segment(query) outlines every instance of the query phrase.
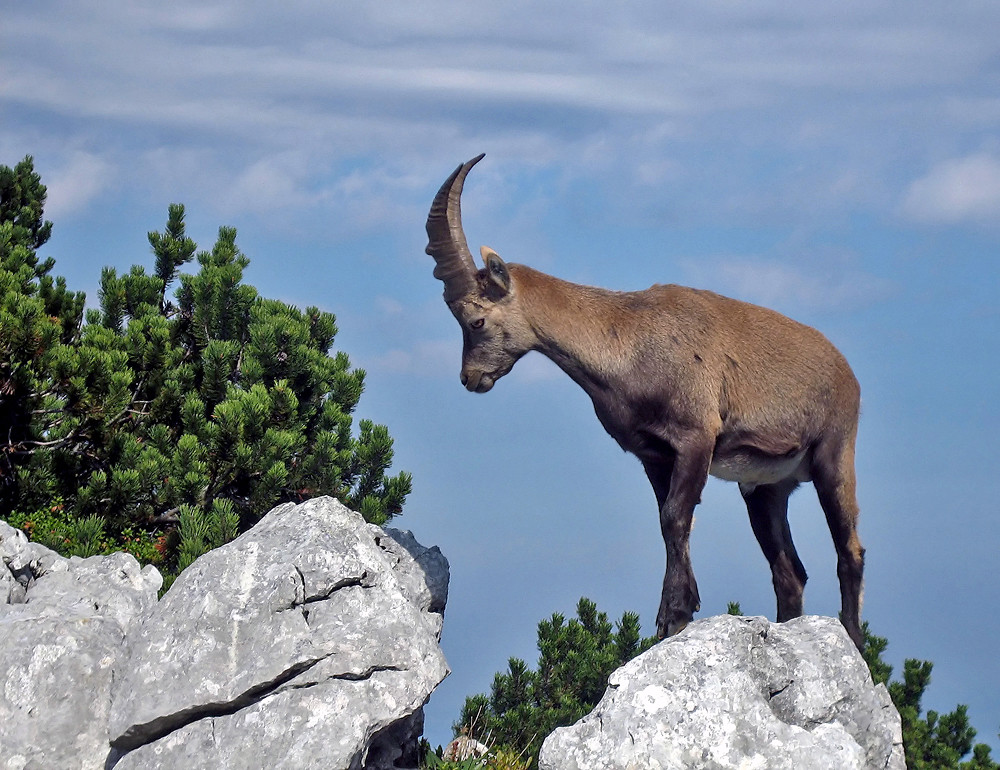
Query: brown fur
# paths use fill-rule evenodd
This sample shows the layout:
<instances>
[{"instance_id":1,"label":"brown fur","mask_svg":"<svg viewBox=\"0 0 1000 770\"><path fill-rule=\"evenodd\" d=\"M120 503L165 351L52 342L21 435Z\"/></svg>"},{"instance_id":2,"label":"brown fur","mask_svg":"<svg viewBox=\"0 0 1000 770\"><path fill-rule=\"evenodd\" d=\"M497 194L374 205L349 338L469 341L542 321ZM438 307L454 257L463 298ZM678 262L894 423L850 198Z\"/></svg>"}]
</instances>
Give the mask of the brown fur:
<instances>
[{"instance_id":1,"label":"brown fur","mask_svg":"<svg viewBox=\"0 0 1000 770\"><path fill-rule=\"evenodd\" d=\"M793 545L787 521L787 498L800 482L813 481L837 549L843 623L859 649L863 643L860 619L864 551L856 534L858 508L855 495L854 450L860 399L858 383L843 356L821 333L773 311L711 292L672 285L655 285L644 291L616 292L569 283L522 265L506 264L492 249L482 248L485 267L476 271L462 233L459 204L462 182L478 158L458 168L441 189L428 219L429 252L438 262L437 276L445 275L447 303L464 331L462 382L470 391L487 392L527 351L537 350L551 359L589 394L602 425L623 449L640 458L657 498L667 563L656 629L662 638L683 628L700 606L688 545L693 512L709 474L740 483L755 535L772 569L779 621L800 615L806 574Z\"/></svg>"}]
</instances>

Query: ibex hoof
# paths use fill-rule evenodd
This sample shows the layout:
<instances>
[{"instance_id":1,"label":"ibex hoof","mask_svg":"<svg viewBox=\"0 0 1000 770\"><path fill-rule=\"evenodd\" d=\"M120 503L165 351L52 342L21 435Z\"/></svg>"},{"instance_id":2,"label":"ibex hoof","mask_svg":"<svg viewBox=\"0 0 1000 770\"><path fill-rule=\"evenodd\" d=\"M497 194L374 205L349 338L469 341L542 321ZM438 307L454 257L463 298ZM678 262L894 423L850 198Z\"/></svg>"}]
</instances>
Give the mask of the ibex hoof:
<instances>
[{"instance_id":1,"label":"ibex hoof","mask_svg":"<svg viewBox=\"0 0 1000 770\"><path fill-rule=\"evenodd\" d=\"M668 623L665 630L662 627L658 626L657 633L657 638L660 640L673 636L681 632L687 626L690 621L688 620L680 620L674 622Z\"/></svg>"},{"instance_id":2,"label":"ibex hoof","mask_svg":"<svg viewBox=\"0 0 1000 770\"><path fill-rule=\"evenodd\" d=\"M681 632L688 625L689 621L688 620L678 621L668 625L668 636L673 636Z\"/></svg>"}]
</instances>

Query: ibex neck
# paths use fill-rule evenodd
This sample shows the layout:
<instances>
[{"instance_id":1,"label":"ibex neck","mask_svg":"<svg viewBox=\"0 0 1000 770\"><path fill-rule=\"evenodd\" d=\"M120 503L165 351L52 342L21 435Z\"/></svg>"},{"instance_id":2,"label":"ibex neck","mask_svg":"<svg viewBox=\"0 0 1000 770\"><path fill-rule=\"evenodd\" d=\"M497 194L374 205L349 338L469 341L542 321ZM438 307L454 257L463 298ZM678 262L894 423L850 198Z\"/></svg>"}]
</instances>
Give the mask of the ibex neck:
<instances>
[{"instance_id":1,"label":"ibex neck","mask_svg":"<svg viewBox=\"0 0 1000 770\"><path fill-rule=\"evenodd\" d=\"M537 339L536 349L548 357L591 395L612 385L627 362L625 339L629 330L620 327L622 316L619 309L624 294L568 282L518 264L516 268L517 289L520 295L521 308Z\"/></svg>"}]
</instances>

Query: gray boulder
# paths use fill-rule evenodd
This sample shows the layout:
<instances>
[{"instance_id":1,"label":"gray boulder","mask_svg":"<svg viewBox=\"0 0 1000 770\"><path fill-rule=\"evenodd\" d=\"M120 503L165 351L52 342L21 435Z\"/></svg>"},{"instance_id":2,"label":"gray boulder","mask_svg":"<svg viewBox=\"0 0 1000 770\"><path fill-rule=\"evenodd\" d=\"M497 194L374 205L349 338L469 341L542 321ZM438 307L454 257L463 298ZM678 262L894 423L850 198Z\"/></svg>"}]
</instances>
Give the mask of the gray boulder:
<instances>
[{"instance_id":1,"label":"gray boulder","mask_svg":"<svg viewBox=\"0 0 1000 770\"><path fill-rule=\"evenodd\" d=\"M111 703L112 672L120 657L124 636L138 615L155 603L161 579L154 567L141 568L136 560L127 554L87 558L64 558L44 547L28 542L23 533L0 521L0 668L0 766L12 769L102 768L108 753L108 721Z\"/></svg>"},{"instance_id":2,"label":"gray boulder","mask_svg":"<svg viewBox=\"0 0 1000 770\"><path fill-rule=\"evenodd\" d=\"M904 770L900 720L884 686L874 686L866 665L837 619L807 616L777 625L757 617L721 616L694 621L681 634L667 639L613 673L603 699L591 713L572 726L558 729L542 744L540 770L639 769L669 770L759 768L771 770Z\"/></svg>"},{"instance_id":3,"label":"gray boulder","mask_svg":"<svg viewBox=\"0 0 1000 770\"><path fill-rule=\"evenodd\" d=\"M422 705L449 670L438 644L448 583L448 564L437 548L424 549L407 533L373 527L332 498L318 498L299 505L281 505L270 512L249 532L198 559L177 580L160 602L127 634L124 663L116 673L110 720L112 753L107 766L122 770L142 768L382 768L415 766L415 742L422 729Z\"/></svg>"}]
</instances>

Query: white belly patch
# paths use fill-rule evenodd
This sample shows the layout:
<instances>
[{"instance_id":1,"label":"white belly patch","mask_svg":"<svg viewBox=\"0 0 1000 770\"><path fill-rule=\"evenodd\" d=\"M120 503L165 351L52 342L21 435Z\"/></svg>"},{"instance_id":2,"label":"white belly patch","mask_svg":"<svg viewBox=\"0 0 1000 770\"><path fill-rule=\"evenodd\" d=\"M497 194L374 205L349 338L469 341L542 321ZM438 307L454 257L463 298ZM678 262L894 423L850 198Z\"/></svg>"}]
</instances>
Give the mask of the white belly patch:
<instances>
[{"instance_id":1,"label":"white belly patch","mask_svg":"<svg viewBox=\"0 0 1000 770\"><path fill-rule=\"evenodd\" d=\"M782 457L769 457L757 453L735 452L722 457L714 457L710 467L710 474L723 480L738 482L742 486L752 488L758 485L771 484L791 478L801 482L810 480L808 465L805 461L806 449L796 454Z\"/></svg>"}]
</instances>

